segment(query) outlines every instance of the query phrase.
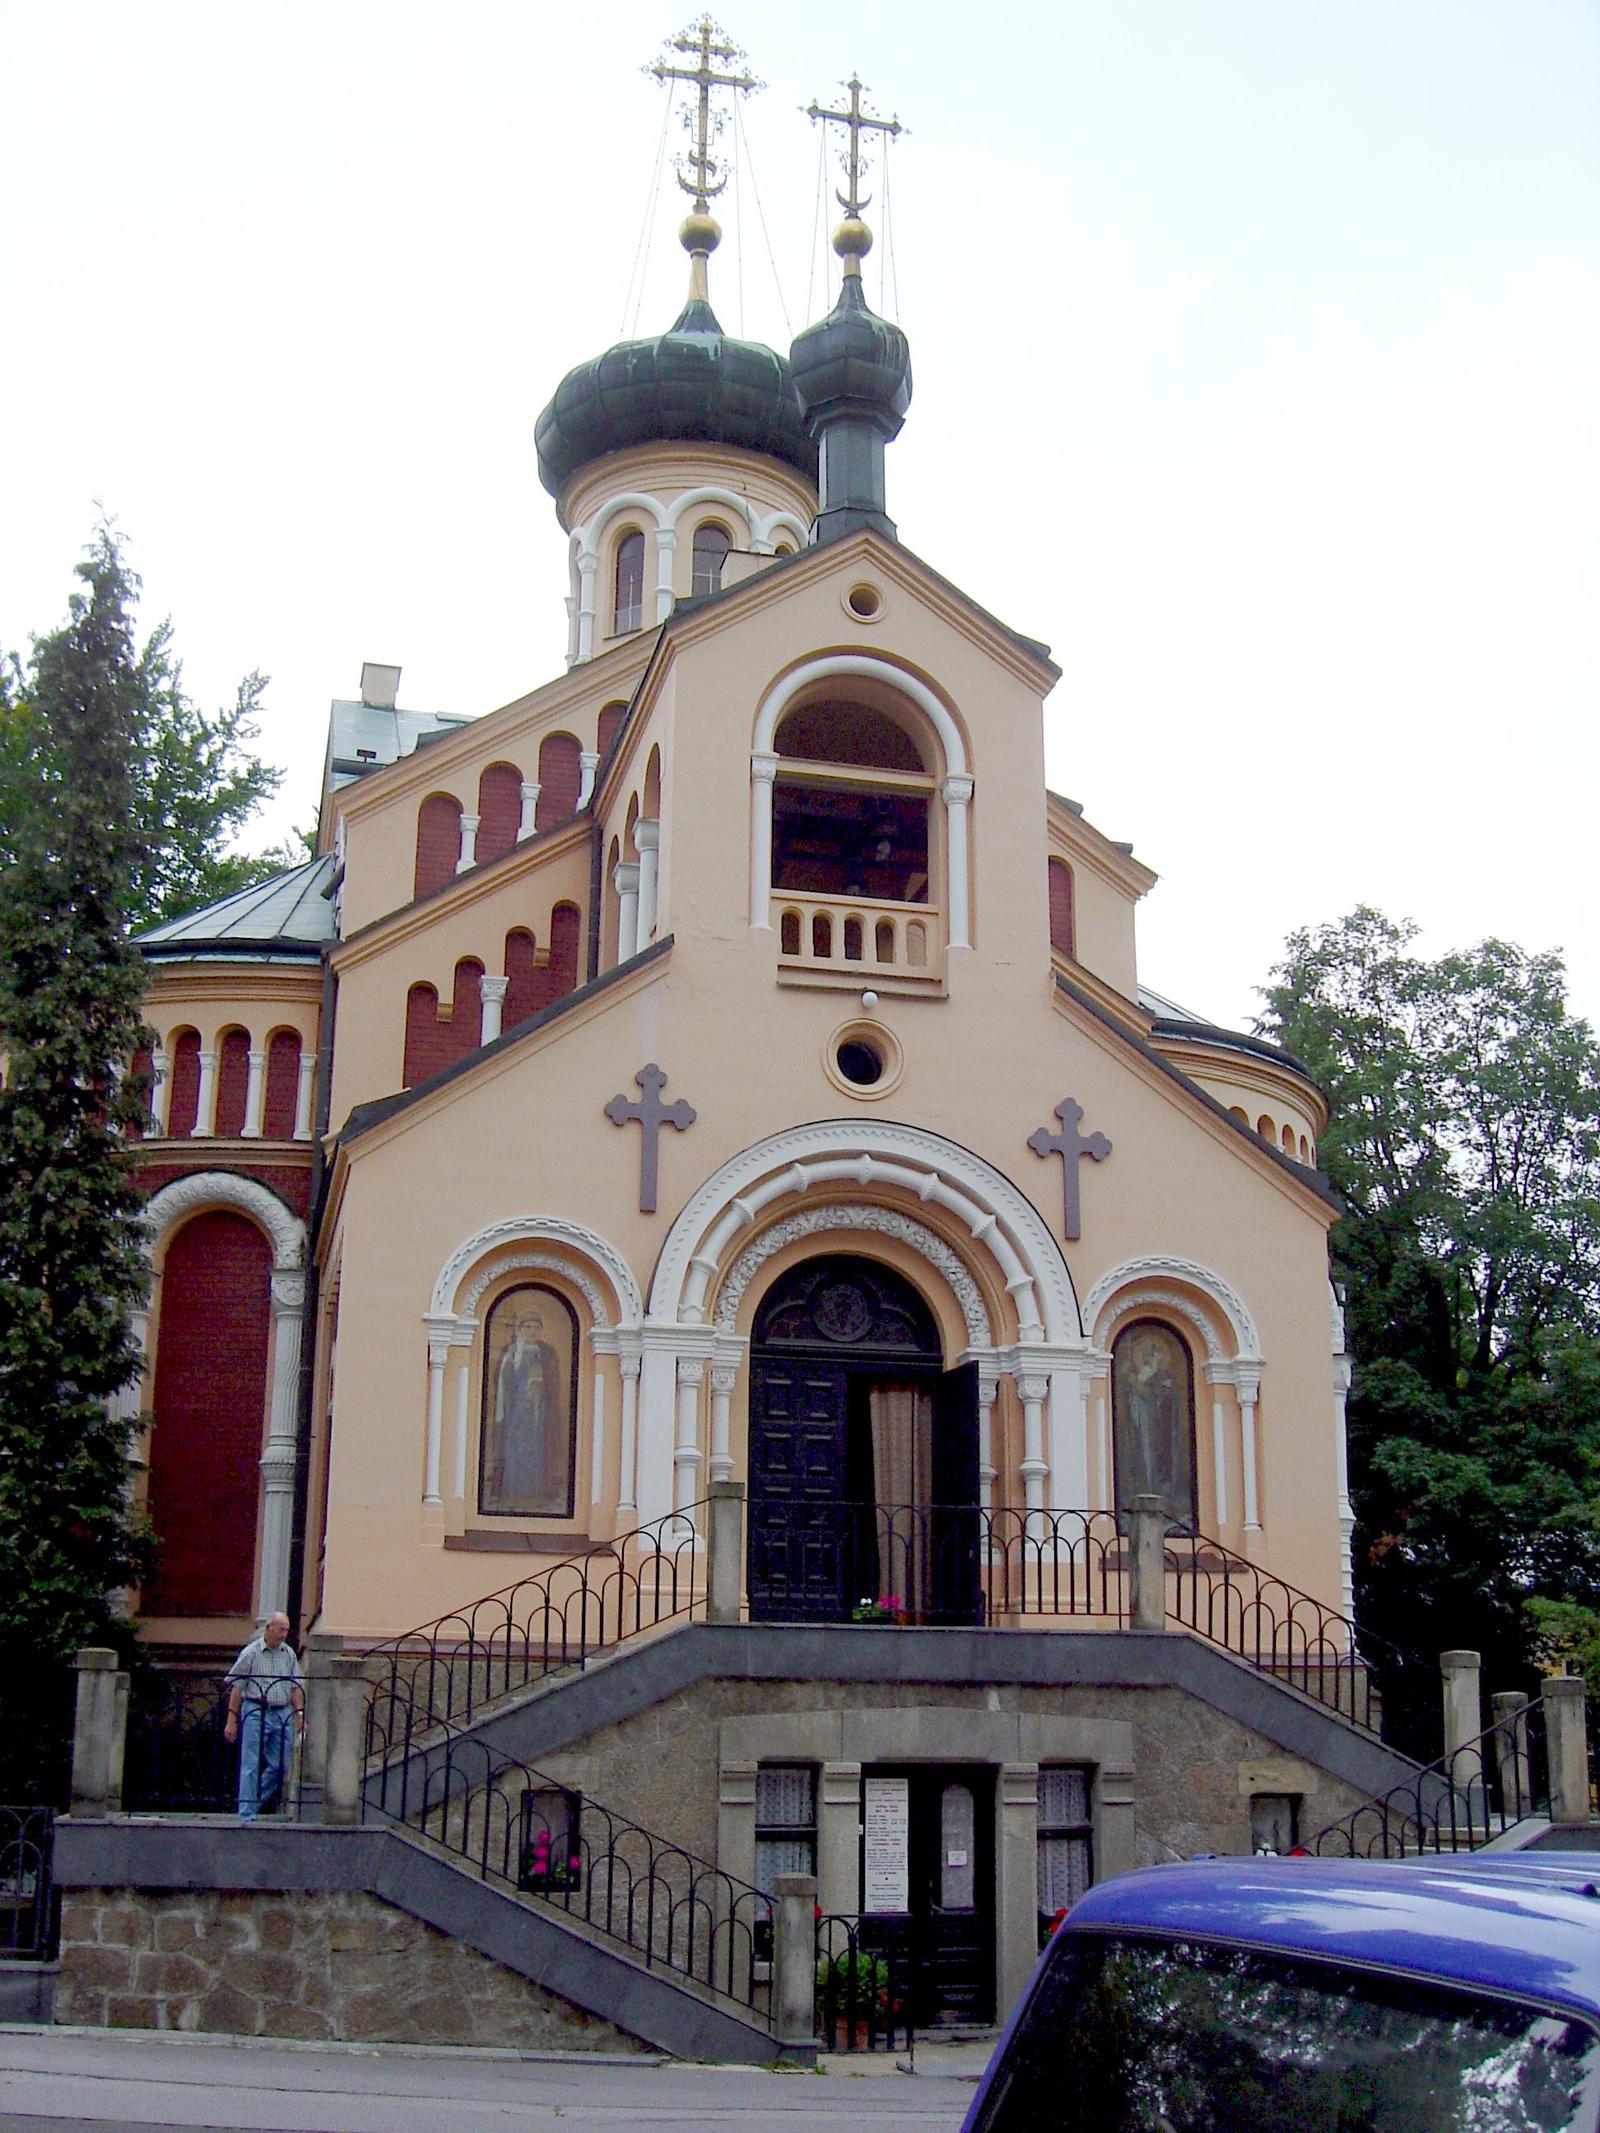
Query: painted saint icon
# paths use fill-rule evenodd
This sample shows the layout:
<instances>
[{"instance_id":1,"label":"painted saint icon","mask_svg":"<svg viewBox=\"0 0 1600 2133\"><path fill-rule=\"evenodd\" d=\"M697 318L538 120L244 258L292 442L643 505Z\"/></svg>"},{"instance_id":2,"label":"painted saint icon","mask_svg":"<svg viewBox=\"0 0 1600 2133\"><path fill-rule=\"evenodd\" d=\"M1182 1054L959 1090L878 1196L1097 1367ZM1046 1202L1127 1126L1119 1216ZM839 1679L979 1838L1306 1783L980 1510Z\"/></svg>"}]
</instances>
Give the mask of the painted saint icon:
<instances>
[{"instance_id":1,"label":"painted saint icon","mask_svg":"<svg viewBox=\"0 0 1600 2133\"><path fill-rule=\"evenodd\" d=\"M1135 1322L1119 1335L1113 1346L1113 1402L1117 1508L1124 1514L1135 1496L1149 1494L1159 1497L1168 1517L1187 1526L1196 1521L1194 1415L1191 1362L1186 1345L1170 1327L1148 1320Z\"/></svg>"},{"instance_id":2,"label":"painted saint icon","mask_svg":"<svg viewBox=\"0 0 1600 2133\"><path fill-rule=\"evenodd\" d=\"M505 1293L490 1311L486 1336L478 1510L487 1516L564 1517L572 1515L576 1392L576 1318L569 1305L552 1290L525 1285Z\"/></svg>"}]
</instances>

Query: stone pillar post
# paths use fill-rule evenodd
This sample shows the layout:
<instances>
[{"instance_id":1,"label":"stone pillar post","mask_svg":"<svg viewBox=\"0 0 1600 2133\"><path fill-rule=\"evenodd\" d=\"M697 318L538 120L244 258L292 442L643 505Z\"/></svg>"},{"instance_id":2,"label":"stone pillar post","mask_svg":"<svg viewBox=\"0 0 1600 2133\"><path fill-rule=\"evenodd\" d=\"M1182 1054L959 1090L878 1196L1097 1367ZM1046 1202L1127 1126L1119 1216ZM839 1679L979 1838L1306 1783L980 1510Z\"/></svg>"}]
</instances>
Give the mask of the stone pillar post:
<instances>
[{"instance_id":1,"label":"stone pillar post","mask_svg":"<svg viewBox=\"0 0 1600 2133\"><path fill-rule=\"evenodd\" d=\"M154 1137L166 1137L171 1090L169 1054L158 1044L151 1053L150 1130Z\"/></svg>"},{"instance_id":2,"label":"stone pillar post","mask_svg":"<svg viewBox=\"0 0 1600 2133\"><path fill-rule=\"evenodd\" d=\"M326 1754L330 1733L331 1671L334 1661L343 1654L343 1639L318 1631L306 1637L302 1654L306 1722L301 1761L301 1803L303 1816L309 1821L322 1820L326 1773Z\"/></svg>"},{"instance_id":3,"label":"stone pillar post","mask_svg":"<svg viewBox=\"0 0 1600 2133\"><path fill-rule=\"evenodd\" d=\"M744 1539L743 1532L744 1484L725 1480L712 1480L708 1486L707 1533L707 1621L713 1623L737 1623L742 1617L742 1602Z\"/></svg>"},{"instance_id":4,"label":"stone pillar post","mask_svg":"<svg viewBox=\"0 0 1600 2133\"><path fill-rule=\"evenodd\" d=\"M322 1754L323 1784L322 1814L325 1821L346 1827L361 1822L368 1682L362 1658L338 1656L329 1659L325 1747Z\"/></svg>"},{"instance_id":5,"label":"stone pillar post","mask_svg":"<svg viewBox=\"0 0 1600 2133\"><path fill-rule=\"evenodd\" d=\"M1561 1676L1545 1681L1543 1699L1546 1716L1551 1821L1558 1824L1586 1823L1591 1818L1584 1680L1576 1676Z\"/></svg>"},{"instance_id":6,"label":"stone pillar post","mask_svg":"<svg viewBox=\"0 0 1600 2133\"><path fill-rule=\"evenodd\" d=\"M861 1904L860 1859L860 1826L862 1809L861 1764L857 1761L832 1761L821 1765L818 1802L818 1870L821 1908L825 1915L856 1916Z\"/></svg>"},{"instance_id":7,"label":"stone pillar post","mask_svg":"<svg viewBox=\"0 0 1600 2133\"><path fill-rule=\"evenodd\" d=\"M1030 1761L1001 1764L997 1803L997 2014L1002 2023L1022 1992L1037 1960L1037 1807L1038 1765Z\"/></svg>"},{"instance_id":8,"label":"stone pillar post","mask_svg":"<svg viewBox=\"0 0 1600 2133\"><path fill-rule=\"evenodd\" d=\"M199 1070L195 1122L191 1130L191 1137L212 1137L215 1129L216 1081L217 1056L214 1050L202 1049L198 1055Z\"/></svg>"},{"instance_id":9,"label":"stone pillar post","mask_svg":"<svg viewBox=\"0 0 1600 2133\"><path fill-rule=\"evenodd\" d=\"M293 1128L293 1138L297 1141L308 1141L312 1135L312 1103L316 1064L316 1052L303 1045L299 1062L295 1118Z\"/></svg>"},{"instance_id":10,"label":"stone pillar post","mask_svg":"<svg viewBox=\"0 0 1600 2133\"><path fill-rule=\"evenodd\" d=\"M1496 1692L1490 1699L1492 1720L1496 1729L1493 1742L1503 1813L1509 1821L1519 1820L1529 1809L1532 1799L1529 1777L1528 1752L1527 1699L1520 1691Z\"/></svg>"},{"instance_id":11,"label":"stone pillar post","mask_svg":"<svg viewBox=\"0 0 1600 2133\"><path fill-rule=\"evenodd\" d=\"M1482 1753L1477 1739L1483 1730L1480 1682L1480 1656L1476 1651L1452 1650L1440 1654L1443 1703L1443 1735L1447 1778L1452 1788L1464 1798L1473 1822L1481 1814L1483 1802Z\"/></svg>"},{"instance_id":12,"label":"stone pillar post","mask_svg":"<svg viewBox=\"0 0 1600 2133\"><path fill-rule=\"evenodd\" d=\"M595 776L600 759L598 751L580 751L580 783L576 804L576 811L580 811L587 806L593 795Z\"/></svg>"},{"instance_id":13,"label":"stone pillar post","mask_svg":"<svg viewBox=\"0 0 1600 2133\"><path fill-rule=\"evenodd\" d=\"M814 2054L816 2048L815 2025L815 1990L816 1958L815 1907L818 1882L814 1876L785 1874L775 1877L773 1986L772 1993L773 2031L780 2048L787 2053Z\"/></svg>"},{"instance_id":14,"label":"stone pillar post","mask_svg":"<svg viewBox=\"0 0 1600 2133\"><path fill-rule=\"evenodd\" d=\"M262 1527L257 1608L261 1618L286 1609L290 1573L302 1330L307 1276L300 1270L274 1271L270 1287L274 1322L273 1369L267 1442L259 1463L262 1477Z\"/></svg>"},{"instance_id":15,"label":"stone pillar post","mask_svg":"<svg viewBox=\"0 0 1600 2133\"><path fill-rule=\"evenodd\" d=\"M949 900L948 939L951 948L970 947L968 829L968 811L975 783L970 776L946 776L940 788L946 811L948 896Z\"/></svg>"},{"instance_id":16,"label":"stone pillar post","mask_svg":"<svg viewBox=\"0 0 1600 2133\"><path fill-rule=\"evenodd\" d=\"M637 953L639 944L638 905L640 870L637 863L625 862L617 866L614 873L614 883L619 899L618 962L625 962Z\"/></svg>"},{"instance_id":17,"label":"stone pillar post","mask_svg":"<svg viewBox=\"0 0 1600 2133\"><path fill-rule=\"evenodd\" d=\"M457 874L465 873L476 865L476 838L481 822L480 814L463 812L460 821L460 848L455 870Z\"/></svg>"},{"instance_id":18,"label":"stone pillar post","mask_svg":"<svg viewBox=\"0 0 1600 2133\"><path fill-rule=\"evenodd\" d=\"M1130 1628L1143 1631L1164 1631L1166 1622L1165 1539L1168 1520L1161 1499L1154 1495L1135 1495L1128 1512L1130 1585L1129 1600Z\"/></svg>"},{"instance_id":19,"label":"stone pillar post","mask_svg":"<svg viewBox=\"0 0 1600 2133\"><path fill-rule=\"evenodd\" d=\"M638 945L641 949L649 945L656 932L660 827L659 820L640 818L634 824L634 841L640 854L638 900Z\"/></svg>"},{"instance_id":20,"label":"stone pillar post","mask_svg":"<svg viewBox=\"0 0 1600 2133\"><path fill-rule=\"evenodd\" d=\"M525 841L536 834L537 808L542 784L537 780L523 780L520 786L520 814L517 832L517 842Z\"/></svg>"},{"instance_id":21,"label":"stone pillar post","mask_svg":"<svg viewBox=\"0 0 1600 2133\"><path fill-rule=\"evenodd\" d=\"M595 589L599 560L598 553L580 553L577 559L579 582L577 662L582 663L592 657L594 645Z\"/></svg>"},{"instance_id":22,"label":"stone pillar post","mask_svg":"<svg viewBox=\"0 0 1600 2133\"><path fill-rule=\"evenodd\" d=\"M485 975L479 983L482 1006L481 1043L487 1044L496 1040L501 1034L504 1003L510 984L510 977Z\"/></svg>"},{"instance_id":23,"label":"stone pillar post","mask_svg":"<svg viewBox=\"0 0 1600 2133\"><path fill-rule=\"evenodd\" d=\"M779 759L775 753L755 752L752 756L752 814L750 904L750 924L753 929L770 930L774 788Z\"/></svg>"},{"instance_id":24,"label":"stone pillar post","mask_svg":"<svg viewBox=\"0 0 1600 2133\"><path fill-rule=\"evenodd\" d=\"M266 1053L252 1048L248 1054L248 1066L245 1114L241 1129L241 1138L258 1138L262 1136L265 1086Z\"/></svg>"},{"instance_id":25,"label":"stone pillar post","mask_svg":"<svg viewBox=\"0 0 1600 2133\"><path fill-rule=\"evenodd\" d=\"M120 1810L126 1735L128 1679L120 1670L116 1652L103 1648L82 1648L75 1654L76 1698L69 1810L74 1816L97 1817Z\"/></svg>"}]
</instances>

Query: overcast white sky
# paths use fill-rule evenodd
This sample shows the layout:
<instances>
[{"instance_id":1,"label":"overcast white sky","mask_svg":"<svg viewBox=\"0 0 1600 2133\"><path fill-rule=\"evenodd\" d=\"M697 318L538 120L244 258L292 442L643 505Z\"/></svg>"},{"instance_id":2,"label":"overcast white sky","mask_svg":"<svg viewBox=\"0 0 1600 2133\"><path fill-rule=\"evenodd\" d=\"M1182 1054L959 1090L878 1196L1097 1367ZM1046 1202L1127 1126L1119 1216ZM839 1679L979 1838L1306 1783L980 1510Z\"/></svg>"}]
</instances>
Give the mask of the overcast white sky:
<instances>
[{"instance_id":1,"label":"overcast white sky","mask_svg":"<svg viewBox=\"0 0 1600 2133\"><path fill-rule=\"evenodd\" d=\"M869 290L911 335L917 396L889 463L889 502L906 543L1014 626L1050 642L1065 674L1047 709L1049 776L1163 875L1140 919L1145 980L1219 1020L1245 1020L1287 930L1369 901L1422 922L1430 951L1495 933L1567 952L1575 1007L1600 1020L1600 636L1594 620L1600 524L1600 13L1585 0L1014 0L985 8L865 0L840 11L732 0L722 18L769 86L744 109L750 156L712 277L723 325L783 344L830 300L814 257L819 142L799 109L858 68L877 106L913 129L892 153L893 280L878 171ZM565 369L633 328L629 286L662 132L663 92L640 72L688 15L685 0L553 8L534 0L283 0L270 10L164 0L0 0L0 290L0 645L57 623L99 498L130 537L150 620L171 613L192 694L214 703L252 666L273 676L262 752L291 773L261 842L313 809L329 698L354 692L363 658L400 662L407 705L479 713L562 671L564 542L534 469L533 420ZM669 324L684 284L671 173L654 205L638 332ZM750 202L753 168L779 278Z\"/></svg>"}]
</instances>

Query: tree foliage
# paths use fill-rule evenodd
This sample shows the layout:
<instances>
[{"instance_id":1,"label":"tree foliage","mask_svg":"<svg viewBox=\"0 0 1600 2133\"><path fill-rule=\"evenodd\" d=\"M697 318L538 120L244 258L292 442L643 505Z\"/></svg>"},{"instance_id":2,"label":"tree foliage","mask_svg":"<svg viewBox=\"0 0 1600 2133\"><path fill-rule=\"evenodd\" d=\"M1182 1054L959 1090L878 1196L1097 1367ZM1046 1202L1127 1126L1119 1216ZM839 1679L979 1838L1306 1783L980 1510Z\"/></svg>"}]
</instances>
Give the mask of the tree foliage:
<instances>
[{"instance_id":1,"label":"tree foliage","mask_svg":"<svg viewBox=\"0 0 1600 2133\"><path fill-rule=\"evenodd\" d=\"M1492 940L1430 962L1412 952L1416 929L1362 906L1340 922L1290 936L1261 1027L1304 1061L1329 1095L1332 1113L1319 1158L1349 1209L1333 1232L1334 1275L1344 1289L1354 1372L1349 1414L1359 1613L1371 1629L1429 1660L1443 1647L1479 1648L1495 1687L1513 1685L1558 1651L1581 1649L1600 1590L1600 1053L1588 1025L1566 1013L1562 960ZM1436 1684L1409 1723L1434 1721Z\"/></svg>"},{"instance_id":2,"label":"tree foliage","mask_svg":"<svg viewBox=\"0 0 1600 2133\"><path fill-rule=\"evenodd\" d=\"M116 1413L116 1397L136 1373L128 1314L148 1291L127 1127L141 1116L147 1091L125 1068L141 1046L143 975L127 926L146 856L135 784L147 699L129 613L136 587L113 536L102 528L81 566L67 626L35 644L27 694L34 803L7 817L7 863L0 871L0 1046L7 1068L0 1100L0 1679L9 1716L0 1758L32 1748L31 1728L49 1726L65 1654L118 1633L110 1591L139 1577L148 1559L144 1537L128 1506L129 1424Z\"/></svg>"}]
</instances>

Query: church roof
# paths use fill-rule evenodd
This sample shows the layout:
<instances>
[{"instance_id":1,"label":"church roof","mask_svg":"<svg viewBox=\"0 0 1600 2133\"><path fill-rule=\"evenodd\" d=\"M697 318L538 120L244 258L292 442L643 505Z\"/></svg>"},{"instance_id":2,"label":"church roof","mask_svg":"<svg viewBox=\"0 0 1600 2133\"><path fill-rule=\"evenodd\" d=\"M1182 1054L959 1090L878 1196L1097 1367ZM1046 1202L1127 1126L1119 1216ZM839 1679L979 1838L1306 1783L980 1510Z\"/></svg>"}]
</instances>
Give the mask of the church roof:
<instances>
[{"instance_id":1,"label":"church roof","mask_svg":"<svg viewBox=\"0 0 1600 2133\"><path fill-rule=\"evenodd\" d=\"M135 943L147 960L180 960L201 956L306 960L316 958L324 945L336 938L332 887L336 866L335 856L328 853L135 936Z\"/></svg>"},{"instance_id":2,"label":"church roof","mask_svg":"<svg viewBox=\"0 0 1600 2133\"><path fill-rule=\"evenodd\" d=\"M570 370L537 420L535 437L541 483L557 498L574 472L608 454L642 444L670 441L708 442L740 447L784 461L815 482L818 466L817 447L806 431L789 363L763 344L726 336L708 301L693 296L671 328L659 336L620 343Z\"/></svg>"},{"instance_id":3,"label":"church roof","mask_svg":"<svg viewBox=\"0 0 1600 2133\"><path fill-rule=\"evenodd\" d=\"M473 722L462 715L428 713L374 705L362 700L334 699L330 709L329 761L330 787L334 790L401 759L427 743Z\"/></svg>"}]
</instances>

